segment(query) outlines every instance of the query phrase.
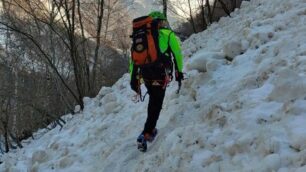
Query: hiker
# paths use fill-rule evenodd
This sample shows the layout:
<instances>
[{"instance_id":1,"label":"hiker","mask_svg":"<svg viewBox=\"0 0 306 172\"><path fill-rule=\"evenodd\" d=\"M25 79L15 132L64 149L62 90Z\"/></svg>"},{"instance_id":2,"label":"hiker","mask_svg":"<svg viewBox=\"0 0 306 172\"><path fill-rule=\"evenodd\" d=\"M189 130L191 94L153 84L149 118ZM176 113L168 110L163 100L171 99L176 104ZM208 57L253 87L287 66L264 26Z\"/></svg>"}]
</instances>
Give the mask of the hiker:
<instances>
[{"instance_id":1,"label":"hiker","mask_svg":"<svg viewBox=\"0 0 306 172\"><path fill-rule=\"evenodd\" d=\"M137 139L138 149L142 151L146 151L147 147L146 141L152 142L157 133L156 124L159 117L163 102L167 85L172 80L173 67L175 70L175 79L179 84L179 89L184 78L182 71L183 69L183 58L180 46L180 43L174 32L168 27L169 25L167 20L164 14L155 10L147 16L135 19L134 18L133 25L133 43L131 51L132 53L132 58L130 62L130 68L131 80L130 84L132 89L141 97L141 80L143 80L148 92L149 98L147 113L147 118L143 130ZM147 45L147 50L145 54L150 59L140 60L138 59L144 58L142 52L144 48L145 50ZM148 37L143 40L143 46L141 42L144 36ZM148 23L144 26L138 27L144 23ZM153 38L153 39L149 37L151 33ZM143 27L147 31L142 31ZM144 33L141 37L138 35ZM151 52L156 49L157 52ZM153 44L149 42L153 40Z\"/></svg>"}]
</instances>

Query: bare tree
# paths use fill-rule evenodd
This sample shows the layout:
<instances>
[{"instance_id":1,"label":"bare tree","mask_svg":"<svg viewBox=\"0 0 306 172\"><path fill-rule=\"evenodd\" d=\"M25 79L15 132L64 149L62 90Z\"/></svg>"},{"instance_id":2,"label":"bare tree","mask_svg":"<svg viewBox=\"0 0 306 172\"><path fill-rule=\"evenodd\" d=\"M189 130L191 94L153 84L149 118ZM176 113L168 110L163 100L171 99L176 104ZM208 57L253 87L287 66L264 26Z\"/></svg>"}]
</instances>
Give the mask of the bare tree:
<instances>
[{"instance_id":1,"label":"bare tree","mask_svg":"<svg viewBox=\"0 0 306 172\"><path fill-rule=\"evenodd\" d=\"M124 54L128 53L129 40L127 31L130 26L125 18L126 14L120 14L124 11L124 7L119 0L108 0L109 5L117 1L117 6L110 6L108 11L103 0L47 0L47 4L43 1L25 0L1 0L3 7L1 12L0 29L6 36L4 45L0 45L0 71L3 63L8 72L0 72L1 79L7 73L8 77L2 80L6 82L0 83L0 135L5 136L7 151L13 143L22 148L19 140L31 136L32 131L40 127L46 127L51 123L61 126L65 123L59 116L68 112L73 113L75 102L84 108L83 97L96 95L102 85L112 85L127 69L125 61L113 47L105 44L109 43L124 49ZM108 13L109 19L104 15ZM103 59L107 59L105 65ZM2 87L4 83L9 84ZM111 69L110 65L115 66Z\"/></svg>"},{"instance_id":2,"label":"bare tree","mask_svg":"<svg viewBox=\"0 0 306 172\"><path fill-rule=\"evenodd\" d=\"M207 24L205 12L206 12L205 7L205 5L204 0L200 0L199 2L200 6L200 12L202 19L202 28L204 31L207 27ZM206 5L207 3L207 1L210 1L208 0L206 0Z\"/></svg>"},{"instance_id":3,"label":"bare tree","mask_svg":"<svg viewBox=\"0 0 306 172\"><path fill-rule=\"evenodd\" d=\"M2 130L4 134L5 149L5 152L8 152L9 150L10 145L9 140L9 115L10 105L11 101L10 103L10 98L6 99L8 100L2 100L2 103L1 101L2 107L1 105L0 109L2 113L2 117L3 116L0 121L2 125L1 131Z\"/></svg>"},{"instance_id":4,"label":"bare tree","mask_svg":"<svg viewBox=\"0 0 306 172\"><path fill-rule=\"evenodd\" d=\"M101 42L101 35L102 21L104 14L104 0L99 0L97 1L98 5L98 9L97 22L96 42L95 52L93 64L92 75L93 75L92 78L91 82L93 86L95 85L97 69L97 62L99 54L99 50Z\"/></svg>"},{"instance_id":5,"label":"bare tree","mask_svg":"<svg viewBox=\"0 0 306 172\"><path fill-rule=\"evenodd\" d=\"M198 32L197 31L195 26L195 22L193 16L193 12L191 7L191 3L190 0L188 0L188 4L189 10L190 20L194 33Z\"/></svg>"},{"instance_id":6,"label":"bare tree","mask_svg":"<svg viewBox=\"0 0 306 172\"><path fill-rule=\"evenodd\" d=\"M32 34L27 31L23 31L16 27L3 22L1 23L4 25L9 26L9 29L24 35L34 44L43 55L47 59L48 63L58 76L71 94L81 106L82 110L84 106L83 97L93 95L93 91L90 89L95 82L96 72L96 67L95 63L97 59L99 54L101 27L102 23L103 12L103 8L104 0L98 1L98 12L97 16L98 20L97 27L96 43L97 43L93 60L92 75L89 74L89 61L84 53L82 57L78 51L79 44L83 44L85 42L78 42L77 38L78 36L77 30L80 29L84 37L84 29L82 23L82 15L80 11L80 0L71 0L73 1L65 0L57 1L55 0L51 3L56 7L57 11L57 16L60 16L61 21L60 24L62 24L65 31L64 35L53 25L59 21L49 21L45 19L45 16L41 17L41 13L46 14L51 11L44 9L43 12L38 13L35 11L30 10L35 8L30 0L26 2L25 6L20 5L20 1L14 0L14 5L18 6L26 14L33 17L35 23L43 23L47 25L56 35L60 37L66 47L69 51L69 57L73 66L74 76L77 93L72 90L65 81L56 67L53 63L50 53L46 51L43 47L41 47L37 40ZM78 29L77 16L82 26ZM78 14L76 13L78 8ZM39 24L36 25L38 28ZM8 3L7 1L4 3Z\"/></svg>"},{"instance_id":7,"label":"bare tree","mask_svg":"<svg viewBox=\"0 0 306 172\"><path fill-rule=\"evenodd\" d=\"M209 22L210 23L212 23L212 15L213 17L212 12L209 0L204 1L206 2L205 5L207 8L207 14ZM215 5L216 0L214 3ZM204 7L203 12L205 9ZM201 14L204 15L205 17L205 14ZM214 10L214 7L213 8Z\"/></svg>"},{"instance_id":8,"label":"bare tree","mask_svg":"<svg viewBox=\"0 0 306 172\"><path fill-rule=\"evenodd\" d=\"M167 0L163 0L163 13L167 19Z\"/></svg>"},{"instance_id":9,"label":"bare tree","mask_svg":"<svg viewBox=\"0 0 306 172\"><path fill-rule=\"evenodd\" d=\"M208 0L197 0L195 4L194 3L192 5L191 0L170 0L169 2L170 6L169 10L174 14L175 14L180 17L185 18L189 22L190 26L189 26L185 23L181 24L181 26L177 29L182 31L184 32L188 35L189 35L196 32L204 30L212 23L219 20L221 17L226 16L230 16L230 13L235 10L235 8L239 7L241 3L241 0L216 0L212 1ZM187 28L191 28L190 32ZM195 5L195 7L191 6Z\"/></svg>"},{"instance_id":10,"label":"bare tree","mask_svg":"<svg viewBox=\"0 0 306 172\"><path fill-rule=\"evenodd\" d=\"M227 7L226 3L224 2L222 1L224 0L218 0L218 1L221 5L225 13L229 16L230 16L230 11Z\"/></svg>"},{"instance_id":11,"label":"bare tree","mask_svg":"<svg viewBox=\"0 0 306 172\"><path fill-rule=\"evenodd\" d=\"M12 100L12 95L13 89L9 86L14 83L12 81L8 81L0 84L0 128L1 133L3 133L4 138L5 152L8 152L10 148L9 135L10 131L9 126L9 124L12 119L11 117L10 119L10 115L12 108L13 101ZM7 73L8 68L7 70L2 69L1 72L3 75L1 76L1 80L5 80L12 77L8 71Z\"/></svg>"},{"instance_id":12,"label":"bare tree","mask_svg":"<svg viewBox=\"0 0 306 172\"><path fill-rule=\"evenodd\" d=\"M65 80L56 66L52 57L48 51L47 51L44 46L43 48L40 42L41 40L37 38L37 36L33 35L36 33L30 32L34 30L23 30L23 26L24 22L22 17L17 23L15 23L10 22L17 18L16 14L12 14L12 9L8 8L3 10L7 10L7 16L10 23L8 22L0 21L0 23L6 27L0 29L8 29L22 35L31 42L40 53L50 67L60 79L63 84L69 91L79 104L83 104L79 97L74 92L71 87L67 84ZM39 22L47 23L47 21L43 20L45 18L39 18L39 15L35 13L37 12L30 9L34 8L31 5L30 1L26 1L30 3L24 5L22 7L20 2L16 0L14 0L13 6L22 10L21 12L27 14L33 18L36 28L38 28L38 32L40 27ZM73 37L74 31L71 31L69 37L72 42L74 41ZM9 1L2 0L4 5L5 4L10 4L13 2L7 2ZM51 29L55 31L54 26L50 25L49 25ZM66 46L70 47L68 43L63 41ZM71 49L75 49L74 45ZM62 40L66 40L62 37L61 38ZM58 31L55 33L59 35ZM32 24L30 23L26 23L30 25ZM71 55L75 55L72 52Z\"/></svg>"}]
</instances>

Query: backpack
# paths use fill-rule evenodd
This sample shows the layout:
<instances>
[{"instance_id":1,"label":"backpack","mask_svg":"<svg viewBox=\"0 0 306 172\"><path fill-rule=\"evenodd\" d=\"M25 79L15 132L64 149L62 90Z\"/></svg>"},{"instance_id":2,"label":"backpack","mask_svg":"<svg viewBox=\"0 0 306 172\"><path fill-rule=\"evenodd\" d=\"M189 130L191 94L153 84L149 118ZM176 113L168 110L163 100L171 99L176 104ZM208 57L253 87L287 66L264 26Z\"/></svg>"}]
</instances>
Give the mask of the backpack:
<instances>
[{"instance_id":1,"label":"backpack","mask_svg":"<svg viewBox=\"0 0 306 172\"><path fill-rule=\"evenodd\" d=\"M131 55L133 63L138 66L143 67L153 64L155 64L160 56L160 53L158 39L158 21L149 16L142 16L144 17L140 17L133 20L133 32L131 36L132 40Z\"/></svg>"}]
</instances>

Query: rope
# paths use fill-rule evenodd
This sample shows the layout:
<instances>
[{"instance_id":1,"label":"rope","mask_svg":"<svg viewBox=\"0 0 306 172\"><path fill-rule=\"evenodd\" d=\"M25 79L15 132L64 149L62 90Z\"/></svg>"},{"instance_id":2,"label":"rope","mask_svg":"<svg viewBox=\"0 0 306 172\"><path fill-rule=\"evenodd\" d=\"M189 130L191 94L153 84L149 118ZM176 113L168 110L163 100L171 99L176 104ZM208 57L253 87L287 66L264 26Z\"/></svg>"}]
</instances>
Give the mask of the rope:
<instances>
[{"instance_id":1,"label":"rope","mask_svg":"<svg viewBox=\"0 0 306 172\"><path fill-rule=\"evenodd\" d=\"M148 90L143 97L140 93L139 97L141 102L143 102L144 101L147 94L148 94Z\"/></svg>"},{"instance_id":2,"label":"rope","mask_svg":"<svg viewBox=\"0 0 306 172\"><path fill-rule=\"evenodd\" d=\"M141 94L140 92L140 94L138 93L132 97L132 101L135 103L142 102L144 102L145 98L148 93L147 91L143 97Z\"/></svg>"}]
</instances>

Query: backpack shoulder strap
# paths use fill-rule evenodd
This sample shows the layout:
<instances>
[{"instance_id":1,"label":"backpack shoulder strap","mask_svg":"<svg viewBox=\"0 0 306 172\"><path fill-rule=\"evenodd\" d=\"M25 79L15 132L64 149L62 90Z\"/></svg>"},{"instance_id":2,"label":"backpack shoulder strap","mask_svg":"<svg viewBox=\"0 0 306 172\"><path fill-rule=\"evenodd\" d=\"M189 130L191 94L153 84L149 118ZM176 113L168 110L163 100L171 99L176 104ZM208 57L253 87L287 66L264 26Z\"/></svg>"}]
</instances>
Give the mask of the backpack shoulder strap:
<instances>
[{"instance_id":1,"label":"backpack shoulder strap","mask_svg":"<svg viewBox=\"0 0 306 172\"><path fill-rule=\"evenodd\" d=\"M158 58L160 58L162 53L161 52L159 45L159 32L160 28L158 28L158 20L154 20L152 21L151 30L154 40L157 50Z\"/></svg>"},{"instance_id":2,"label":"backpack shoulder strap","mask_svg":"<svg viewBox=\"0 0 306 172\"><path fill-rule=\"evenodd\" d=\"M171 30L171 31L168 36L168 49L171 48L170 45L170 40L171 34L175 33Z\"/></svg>"},{"instance_id":3,"label":"backpack shoulder strap","mask_svg":"<svg viewBox=\"0 0 306 172\"><path fill-rule=\"evenodd\" d=\"M160 29L164 29L168 31L169 31L167 41L167 50L165 52L169 53L170 56L172 52L172 50L171 52L170 41L171 36L174 32L173 31L167 28L162 28Z\"/></svg>"}]
</instances>

